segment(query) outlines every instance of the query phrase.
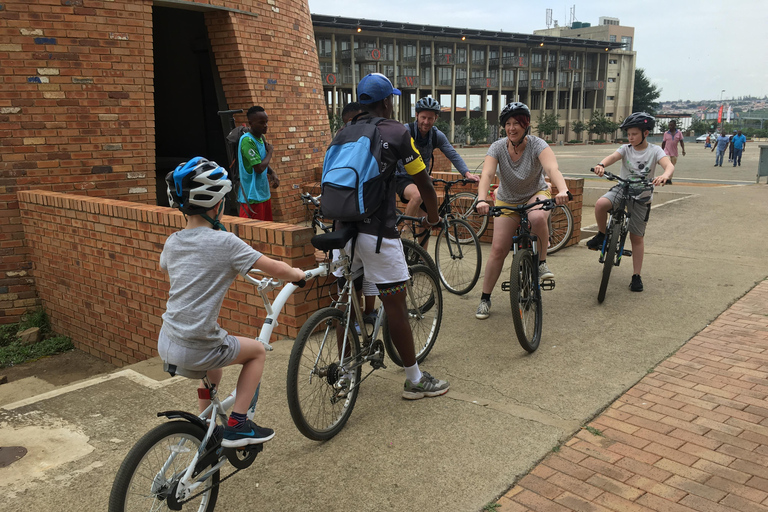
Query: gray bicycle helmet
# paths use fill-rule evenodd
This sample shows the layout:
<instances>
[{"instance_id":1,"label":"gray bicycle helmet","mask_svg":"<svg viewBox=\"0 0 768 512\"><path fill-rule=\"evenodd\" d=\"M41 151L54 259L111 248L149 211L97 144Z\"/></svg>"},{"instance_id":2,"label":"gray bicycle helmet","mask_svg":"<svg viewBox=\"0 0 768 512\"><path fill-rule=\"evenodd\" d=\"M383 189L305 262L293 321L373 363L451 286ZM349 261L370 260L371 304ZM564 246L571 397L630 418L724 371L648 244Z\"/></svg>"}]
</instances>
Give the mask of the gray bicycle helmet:
<instances>
[{"instance_id":1,"label":"gray bicycle helmet","mask_svg":"<svg viewBox=\"0 0 768 512\"><path fill-rule=\"evenodd\" d=\"M524 103L518 102L511 102L505 106L500 115L500 125L503 127L508 119L512 116L517 115L524 115L530 120L531 116L530 109Z\"/></svg>"},{"instance_id":2,"label":"gray bicycle helmet","mask_svg":"<svg viewBox=\"0 0 768 512\"><path fill-rule=\"evenodd\" d=\"M639 128L643 131L648 130L653 131L655 124L655 118L652 116L644 112L635 112L626 117L621 124L619 128L626 130L634 127Z\"/></svg>"},{"instance_id":3,"label":"gray bicycle helmet","mask_svg":"<svg viewBox=\"0 0 768 512\"><path fill-rule=\"evenodd\" d=\"M440 115L441 107L438 101L433 98L429 97L424 97L419 100L415 105L415 112L418 113L422 111L433 111Z\"/></svg>"}]
</instances>

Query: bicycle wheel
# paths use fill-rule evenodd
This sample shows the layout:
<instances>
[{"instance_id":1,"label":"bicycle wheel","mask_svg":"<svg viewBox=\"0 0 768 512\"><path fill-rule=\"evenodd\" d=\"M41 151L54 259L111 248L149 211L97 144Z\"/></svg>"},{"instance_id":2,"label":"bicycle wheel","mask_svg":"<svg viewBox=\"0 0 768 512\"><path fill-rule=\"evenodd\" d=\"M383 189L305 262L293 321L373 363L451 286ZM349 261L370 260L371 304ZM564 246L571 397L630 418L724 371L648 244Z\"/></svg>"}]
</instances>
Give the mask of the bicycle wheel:
<instances>
[{"instance_id":1,"label":"bicycle wheel","mask_svg":"<svg viewBox=\"0 0 768 512\"><path fill-rule=\"evenodd\" d=\"M416 265L409 268L411 275L408 285L406 300L409 323L412 332L417 364L421 364L432 349L437 338L441 324L443 307L441 289L438 281L434 274L424 265ZM393 363L402 367L403 363L393 343L388 322L383 322L383 340L386 351Z\"/></svg>"},{"instance_id":2,"label":"bicycle wheel","mask_svg":"<svg viewBox=\"0 0 768 512\"><path fill-rule=\"evenodd\" d=\"M533 260L534 255L527 249L519 249L513 259L510 276L510 297L513 322L519 343L529 353L536 351L540 342L542 326L542 306L541 295L537 277L534 273L534 266L539 264Z\"/></svg>"},{"instance_id":3,"label":"bicycle wheel","mask_svg":"<svg viewBox=\"0 0 768 512\"><path fill-rule=\"evenodd\" d=\"M478 281L482 260L480 243L474 231L466 221L459 219L451 219L448 224L447 231L444 227L437 238L435 246L435 259L440 280L449 292L459 295L465 294L471 290ZM471 243L464 244L456 242L465 238L472 239Z\"/></svg>"},{"instance_id":4,"label":"bicycle wheel","mask_svg":"<svg viewBox=\"0 0 768 512\"><path fill-rule=\"evenodd\" d=\"M547 250L547 254L553 254L566 246L572 235L573 231L573 216L569 208L565 205L559 205L551 211L548 218L549 238L549 246Z\"/></svg>"},{"instance_id":5,"label":"bicycle wheel","mask_svg":"<svg viewBox=\"0 0 768 512\"><path fill-rule=\"evenodd\" d=\"M457 217L467 221L479 238L484 234L488 226L489 218L487 215L479 215L474 208L477 194L469 192L462 192L453 196L450 201L451 210ZM471 243L471 238L460 239L460 243Z\"/></svg>"},{"instance_id":6,"label":"bicycle wheel","mask_svg":"<svg viewBox=\"0 0 768 512\"><path fill-rule=\"evenodd\" d=\"M620 223L616 222L612 222L606 229L606 250L604 258L602 276L598 296L598 302L602 303L604 300L612 268L614 266L616 254L619 243L620 231L619 227Z\"/></svg>"},{"instance_id":7,"label":"bicycle wheel","mask_svg":"<svg viewBox=\"0 0 768 512\"><path fill-rule=\"evenodd\" d=\"M110 495L108 508L109 512L120 512L146 510L158 511L163 510L180 510L182 506L175 507L175 497L173 496L178 480L182 477L200 446L205 433L201 427L185 421L175 421L160 425L143 436L129 452L117 472ZM204 484L201 489L209 487L206 492L184 504L184 510L213 511L217 498L220 475L217 470Z\"/></svg>"},{"instance_id":8,"label":"bicycle wheel","mask_svg":"<svg viewBox=\"0 0 768 512\"><path fill-rule=\"evenodd\" d=\"M300 432L309 439L323 441L334 437L343 427L352 412L358 393L361 371L358 359L360 352L359 340L354 328L347 330L347 342L348 350L342 366L340 362L340 342L336 336L343 332L346 320L344 312L332 307L326 307L314 313L301 328L293 346L289 359L287 375L287 395L289 408L293 421ZM351 380L348 386L338 390L334 385L345 375ZM344 366L355 368L345 372Z\"/></svg>"},{"instance_id":9,"label":"bicycle wheel","mask_svg":"<svg viewBox=\"0 0 768 512\"><path fill-rule=\"evenodd\" d=\"M422 264L425 265L437 276L437 268L434 260L427 250L413 240L411 239L401 239L406 260L407 265L410 267L414 265Z\"/></svg>"}]
</instances>

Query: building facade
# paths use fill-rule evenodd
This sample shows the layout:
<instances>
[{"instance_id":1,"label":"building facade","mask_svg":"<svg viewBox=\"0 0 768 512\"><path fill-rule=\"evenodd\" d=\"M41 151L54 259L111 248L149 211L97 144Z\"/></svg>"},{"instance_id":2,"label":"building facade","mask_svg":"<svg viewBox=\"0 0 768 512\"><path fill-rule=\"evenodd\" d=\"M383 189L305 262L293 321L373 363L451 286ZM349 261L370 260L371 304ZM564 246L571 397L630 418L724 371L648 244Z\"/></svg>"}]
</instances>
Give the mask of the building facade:
<instances>
[{"instance_id":1,"label":"building facade","mask_svg":"<svg viewBox=\"0 0 768 512\"><path fill-rule=\"evenodd\" d=\"M273 165L283 181L273 195L274 217L280 221L303 221L305 213L296 189L315 173L322 160L330 136L308 2L300 0L182 0L11 0L0 3L0 28L5 37L0 43L0 80L4 85L0 100L0 262L0 324L16 322L23 312L40 304L35 273L25 241L17 192L34 189L156 205L167 204L163 177L179 163L200 154L224 164L227 160L224 139L228 126L216 112L262 105L271 117L267 139L275 148ZM238 115L237 122L245 122L245 115Z\"/></svg>"},{"instance_id":2,"label":"building facade","mask_svg":"<svg viewBox=\"0 0 768 512\"><path fill-rule=\"evenodd\" d=\"M344 105L356 98L356 85L360 78L371 72L382 72L403 92L395 112L400 121L411 121L413 100L426 96L450 96L451 111L442 115L451 127L449 138L454 140L455 126L465 117L485 116L490 125L498 125L498 114L506 103L517 100L525 103L531 108L533 124L545 113L557 115L560 125L557 141L566 141L577 138L571 127L576 120L587 122L596 109L616 122L630 113L634 83L635 53L624 49L622 43L565 37L485 31L329 16L314 14L312 18L323 86L329 112L338 115ZM456 99L463 96L466 102L491 106L486 110L456 112Z\"/></svg>"}]
</instances>

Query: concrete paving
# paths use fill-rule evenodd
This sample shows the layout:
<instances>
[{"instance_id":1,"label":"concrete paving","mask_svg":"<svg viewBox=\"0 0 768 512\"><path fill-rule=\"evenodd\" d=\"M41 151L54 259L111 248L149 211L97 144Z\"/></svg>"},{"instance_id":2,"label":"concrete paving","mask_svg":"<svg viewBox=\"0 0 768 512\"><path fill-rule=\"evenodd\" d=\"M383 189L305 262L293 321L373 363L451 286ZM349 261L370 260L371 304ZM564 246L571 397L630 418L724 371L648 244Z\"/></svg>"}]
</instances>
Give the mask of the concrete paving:
<instances>
[{"instance_id":1,"label":"concrete paving","mask_svg":"<svg viewBox=\"0 0 768 512\"><path fill-rule=\"evenodd\" d=\"M452 389L445 397L411 402L399 398L404 373L392 365L365 381L350 421L336 438L323 444L304 439L292 424L285 400L285 374L291 341L277 341L268 358L256 419L278 432L253 466L222 485L219 501L220 510L375 510L476 511L499 498L555 447L559 446L767 276L765 257L768 243L761 225L768 216L768 186L710 186L674 185L672 189L689 197L654 208L647 231L644 272L646 291L637 295L628 290L631 260L614 269L605 304L596 301L601 268L596 253L578 245L551 256L548 263L557 276L557 288L544 294L544 330L541 348L530 356L519 347L511 322L508 297L497 288L490 319L481 322L474 318L481 285L462 298L445 293L445 309L439 341L423 367L437 376L451 380ZM155 412L173 408L195 409L195 383L181 378L157 380L126 368L116 374L0 408L1 446L31 446L31 438L61 439L55 445L72 446L73 457L44 457L24 467L22 460L0 470L0 490L5 497L1 510L104 510L114 475L125 454L141 435L160 422ZM223 388L232 388L237 370L226 370ZM155 361L145 373L159 377ZM594 163L595 154L585 154L582 163Z\"/></svg>"}]
</instances>

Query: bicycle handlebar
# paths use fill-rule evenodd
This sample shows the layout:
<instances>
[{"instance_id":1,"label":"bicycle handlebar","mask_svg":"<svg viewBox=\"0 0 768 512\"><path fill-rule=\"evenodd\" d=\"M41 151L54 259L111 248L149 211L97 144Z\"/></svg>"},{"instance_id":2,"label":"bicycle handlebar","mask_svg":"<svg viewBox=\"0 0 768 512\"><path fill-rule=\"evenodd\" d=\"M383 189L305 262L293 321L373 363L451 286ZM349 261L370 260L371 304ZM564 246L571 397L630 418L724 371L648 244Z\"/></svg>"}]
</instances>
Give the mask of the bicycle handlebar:
<instances>
[{"instance_id":1,"label":"bicycle handlebar","mask_svg":"<svg viewBox=\"0 0 768 512\"><path fill-rule=\"evenodd\" d=\"M474 183L474 181L466 179L467 178L461 178L454 180L446 180L438 178L432 178L432 180L433 184L437 183L441 183L445 184L449 186L459 183L466 184L470 183Z\"/></svg>"},{"instance_id":2,"label":"bicycle handlebar","mask_svg":"<svg viewBox=\"0 0 768 512\"><path fill-rule=\"evenodd\" d=\"M549 199L538 200L532 203L514 207L502 206L489 206L489 211L488 215L496 217L502 216L503 210L513 211L517 213L522 213L540 205L542 210L552 210L558 206L555 198L547 198ZM569 200L573 200L573 195L569 190L567 193ZM475 210L476 212L476 205Z\"/></svg>"},{"instance_id":3,"label":"bicycle handlebar","mask_svg":"<svg viewBox=\"0 0 768 512\"><path fill-rule=\"evenodd\" d=\"M639 183L650 184L651 182L645 178L633 178L625 179L618 176L610 172L604 171L603 177L609 180L616 181L623 183L628 183L632 184L635 183ZM589 170L594 173L596 169L592 168Z\"/></svg>"},{"instance_id":4,"label":"bicycle handlebar","mask_svg":"<svg viewBox=\"0 0 768 512\"><path fill-rule=\"evenodd\" d=\"M300 194L300 195L302 199L305 204L311 204L318 208L320 207L320 203L319 201L321 197L321 195L314 197L310 194L307 192L305 192Z\"/></svg>"}]
</instances>

